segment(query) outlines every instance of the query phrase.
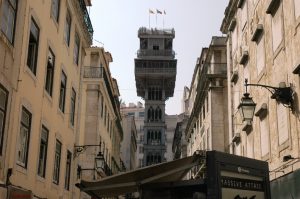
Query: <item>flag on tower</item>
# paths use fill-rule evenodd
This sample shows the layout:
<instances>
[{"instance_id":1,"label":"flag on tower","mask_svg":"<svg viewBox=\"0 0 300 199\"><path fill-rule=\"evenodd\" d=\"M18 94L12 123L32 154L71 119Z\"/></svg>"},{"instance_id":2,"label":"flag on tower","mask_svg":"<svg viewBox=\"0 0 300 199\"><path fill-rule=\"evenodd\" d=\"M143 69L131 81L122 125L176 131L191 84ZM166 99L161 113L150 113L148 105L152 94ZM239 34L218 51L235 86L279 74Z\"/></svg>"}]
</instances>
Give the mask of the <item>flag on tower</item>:
<instances>
[{"instance_id":1,"label":"flag on tower","mask_svg":"<svg viewBox=\"0 0 300 199\"><path fill-rule=\"evenodd\" d=\"M149 10L149 14L154 14L154 11L150 9Z\"/></svg>"},{"instance_id":2,"label":"flag on tower","mask_svg":"<svg viewBox=\"0 0 300 199\"><path fill-rule=\"evenodd\" d=\"M157 9L156 8L157 14L162 14L162 11L161 11Z\"/></svg>"},{"instance_id":3,"label":"flag on tower","mask_svg":"<svg viewBox=\"0 0 300 199\"><path fill-rule=\"evenodd\" d=\"M164 15L166 15L166 11L164 9Z\"/></svg>"}]
</instances>

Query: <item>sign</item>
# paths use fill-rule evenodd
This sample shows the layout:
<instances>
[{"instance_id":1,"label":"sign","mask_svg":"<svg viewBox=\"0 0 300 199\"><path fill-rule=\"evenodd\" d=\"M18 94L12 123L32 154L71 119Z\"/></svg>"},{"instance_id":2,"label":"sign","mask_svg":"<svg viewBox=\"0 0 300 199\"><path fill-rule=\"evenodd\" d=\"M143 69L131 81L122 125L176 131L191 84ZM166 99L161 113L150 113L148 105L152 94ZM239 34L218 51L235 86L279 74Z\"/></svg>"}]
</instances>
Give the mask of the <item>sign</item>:
<instances>
[{"instance_id":1,"label":"sign","mask_svg":"<svg viewBox=\"0 0 300 199\"><path fill-rule=\"evenodd\" d=\"M14 187L9 187L8 190L8 199L32 199L32 192L28 190L25 190Z\"/></svg>"},{"instance_id":2,"label":"sign","mask_svg":"<svg viewBox=\"0 0 300 199\"><path fill-rule=\"evenodd\" d=\"M222 198L231 199L264 199L264 185L263 181L254 180L242 178L238 178L225 176L221 176L221 186Z\"/></svg>"},{"instance_id":3,"label":"sign","mask_svg":"<svg viewBox=\"0 0 300 199\"><path fill-rule=\"evenodd\" d=\"M270 199L269 171L267 162L248 158L225 153L216 151L207 151L206 162L207 160L207 198L214 199Z\"/></svg>"}]
</instances>

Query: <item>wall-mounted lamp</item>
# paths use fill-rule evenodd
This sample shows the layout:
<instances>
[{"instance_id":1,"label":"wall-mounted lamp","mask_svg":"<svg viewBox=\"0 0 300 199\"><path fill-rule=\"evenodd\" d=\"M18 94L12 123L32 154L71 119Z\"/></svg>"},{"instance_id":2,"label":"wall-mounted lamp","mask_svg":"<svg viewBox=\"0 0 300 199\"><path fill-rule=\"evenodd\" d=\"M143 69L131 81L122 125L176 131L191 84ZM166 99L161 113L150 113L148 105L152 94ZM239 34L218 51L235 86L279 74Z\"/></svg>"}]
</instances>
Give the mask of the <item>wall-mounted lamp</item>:
<instances>
[{"instance_id":1,"label":"wall-mounted lamp","mask_svg":"<svg viewBox=\"0 0 300 199\"><path fill-rule=\"evenodd\" d=\"M99 145L75 145L74 148L75 149L74 152L74 157L76 157L81 153L86 150L86 148L94 146L99 146L101 150L101 141Z\"/></svg>"},{"instance_id":2,"label":"wall-mounted lamp","mask_svg":"<svg viewBox=\"0 0 300 199\"><path fill-rule=\"evenodd\" d=\"M272 95L271 96L272 99L276 99L277 102L281 103L287 107L292 108L293 104L293 95L294 93L291 87L286 87L285 83L283 82L281 82L279 87L275 87L266 85L258 84L248 84L248 80L246 78L245 80L246 92L248 86L254 86L266 88Z\"/></svg>"},{"instance_id":3,"label":"wall-mounted lamp","mask_svg":"<svg viewBox=\"0 0 300 199\"><path fill-rule=\"evenodd\" d=\"M284 83L283 84L282 82L280 87L275 87L266 85L258 84L248 84L248 80L246 78L245 81L246 92L242 98L238 108L240 110L243 120L244 121L251 122L253 119L255 108L256 105L250 96L250 95L247 91L247 87L250 86L254 86L266 88L272 95L271 97L272 99L276 99L277 102L281 103L285 106L292 109L293 107L293 93L294 93L291 87L286 87Z\"/></svg>"},{"instance_id":4,"label":"wall-mounted lamp","mask_svg":"<svg viewBox=\"0 0 300 199\"><path fill-rule=\"evenodd\" d=\"M247 92L247 86L246 87L246 93L244 93L244 96L243 96L239 105L238 108L244 121L251 123L251 122L253 119L255 109L256 105L252 99L252 97L248 97L251 95ZM247 83L247 78L245 81L247 85Z\"/></svg>"}]
</instances>

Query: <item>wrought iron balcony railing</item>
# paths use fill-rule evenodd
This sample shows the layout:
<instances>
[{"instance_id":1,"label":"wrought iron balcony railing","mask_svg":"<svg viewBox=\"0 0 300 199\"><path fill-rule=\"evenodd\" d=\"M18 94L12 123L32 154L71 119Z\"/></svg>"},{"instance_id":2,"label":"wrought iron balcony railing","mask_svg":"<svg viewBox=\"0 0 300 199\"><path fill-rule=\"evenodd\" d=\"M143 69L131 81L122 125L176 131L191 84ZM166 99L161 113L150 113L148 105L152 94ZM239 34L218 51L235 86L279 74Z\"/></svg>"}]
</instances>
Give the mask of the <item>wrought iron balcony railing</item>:
<instances>
[{"instance_id":1,"label":"wrought iron balcony railing","mask_svg":"<svg viewBox=\"0 0 300 199\"><path fill-rule=\"evenodd\" d=\"M153 50L145 49L141 49L137 51L137 55L138 57L153 56L171 56L173 59L175 56L175 51L171 50Z\"/></svg>"},{"instance_id":2,"label":"wrought iron balcony railing","mask_svg":"<svg viewBox=\"0 0 300 199\"><path fill-rule=\"evenodd\" d=\"M93 28L89 15L88 11L86 7L85 1L83 0L79 0L79 2L81 9L83 13L84 21L87 27L88 31L90 33L91 39L93 36L93 32L94 32Z\"/></svg>"},{"instance_id":3,"label":"wrought iron balcony railing","mask_svg":"<svg viewBox=\"0 0 300 199\"><path fill-rule=\"evenodd\" d=\"M163 75L161 74L170 75L176 75L176 68L137 68L136 66L135 71L135 73L138 74L158 74Z\"/></svg>"}]
</instances>

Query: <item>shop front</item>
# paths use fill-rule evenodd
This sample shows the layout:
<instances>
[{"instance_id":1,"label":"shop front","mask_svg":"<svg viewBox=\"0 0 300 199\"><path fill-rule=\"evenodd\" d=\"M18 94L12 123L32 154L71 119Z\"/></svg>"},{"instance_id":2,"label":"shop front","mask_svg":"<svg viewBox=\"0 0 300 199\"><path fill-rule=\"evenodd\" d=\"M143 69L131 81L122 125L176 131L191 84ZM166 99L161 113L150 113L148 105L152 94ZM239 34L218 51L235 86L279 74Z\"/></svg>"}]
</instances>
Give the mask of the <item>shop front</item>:
<instances>
[{"instance_id":1,"label":"shop front","mask_svg":"<svg viewBox=\"0 0 300 199\"><path fill-rule=\"evenodd\" d=\"M256 160L215 151L202 151L192 156L164 163L154 165L127 172L104 178L96 182L89 182L83 181L76 185L83 191L95 198L114 197L134 192L138 192L141 199L148 199L152 198L159 199L191 199L198 195L210 199L270 199L270 189L268 163L263 161ZM204 173L203 177L189 180L182 180L193 167L199 168L199 172Z\"/></svg>"}]
</instances>

